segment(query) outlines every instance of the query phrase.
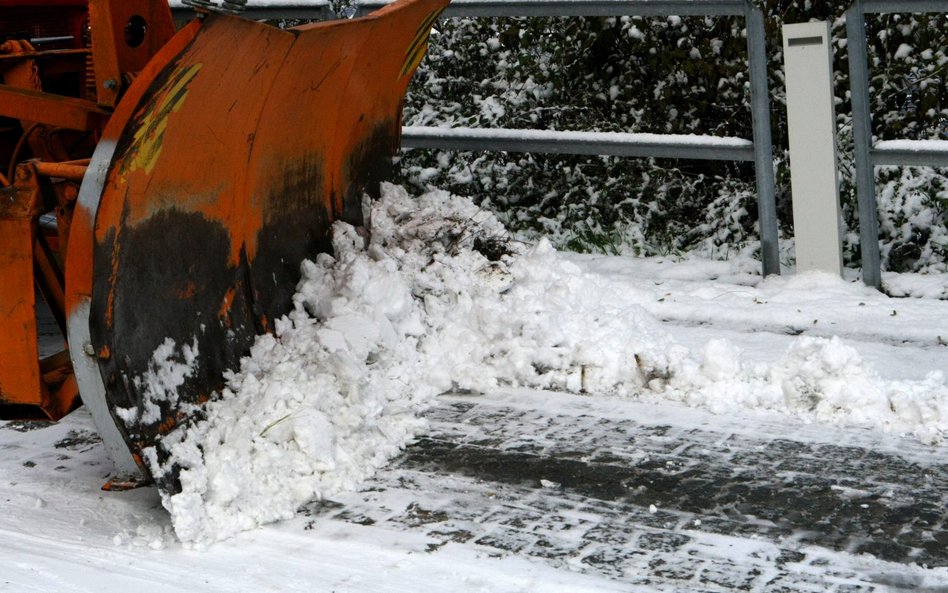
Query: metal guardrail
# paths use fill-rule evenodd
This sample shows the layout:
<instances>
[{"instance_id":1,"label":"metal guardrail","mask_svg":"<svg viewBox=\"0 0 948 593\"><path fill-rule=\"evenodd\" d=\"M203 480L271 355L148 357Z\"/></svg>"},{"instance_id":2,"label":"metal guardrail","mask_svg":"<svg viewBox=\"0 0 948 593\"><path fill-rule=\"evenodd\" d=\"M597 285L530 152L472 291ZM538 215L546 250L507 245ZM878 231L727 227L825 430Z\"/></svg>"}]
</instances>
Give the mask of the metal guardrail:
<instances>
[{"instance_id":1,"label":"metal guardrail","mask_svg":"<svg viewBox=\"0 0 948 593\"><path fill-rule=\"evenodd\" d=\"M605 155L631 157L677 158L705 160L755 161L753 142L743 139L706 136L638 133L612 133L534 130L420 127L403 128L402 145L407 147L435 149L442 148L465 151L480 150L496 150L499 145L510 151L561 154Z\"/></svg>"},{"instance_id":2,"label":"metal guardrail","mask_svg":"<svg viewBox=\"0 0 948 593\"><path fill-rule=\"evenodd\" d=\"M929 166L948 167L948 141L914 140L896 140L892 141L879 141L870 150L870 163L875 166L886 165L909 166Z\"/></svg>"},{"instance_id":3,"label":"metal guardrail","mask_svg":"<svg viewBox=\"0 0 948 593\"><path fill-rule=\"evenodd\" d=\"M664 16L668 15L691 16L744 15L745 0L515 0L454 0L445 11L444 16L460 17L573 16L622 16L632 14L640 16ZM261 19L275 19L280 18L329 20L338 18L328 0L257 2L249 0L243 12L248 18ZM352 5L358 14L364 14L385 6L392 0L353 0ZM177 18L189 18L194 13L179 0L169 0L169 4ZM634 14L629 12L628 4L637 4Z\"/></svg>"},{"instance_id":4,"label":"metal guardrail","mask_svg":"<svg viewBox=\"0 0 948 593\"><path fill-rule=\"evenodd\" d=\"M865 15L869 14L890 13L934 12L948 13L948 3L944 0L856 0L846 12L847 42L849 58L855 173L859 218L863 281L867 285L881 289L881 270L878 222L878 208L875 192L874 167L882 165L948 166L948 149L943 142L910 141L902 140L873 144L869 90L868 55Z\"/></svg>"},{"instance_id":5,"label":"metal guardrail","mask_svg":"<svg viewBox=\"0 0 948 593\"><path fill-rule=\"evenodd\" d=\"M755 167L763 275L779 274L780 270L766 48L763 13L749 0L453 0L444 13L445 17L582 16L740 16L745 17L752 118L753 140L707 136L667 136L652 134L596 133L502 129L450 129L407 127L403 129L402 146L406 148L429 148L461 150L490 150L514 152L537 152L710 160L754 161ZM251 18L335 18L328 2L299 3L295 2L256 4L250 0L244 13ZM387 0L357 0L354 5L358 14L368 13L387 4ZM179 19L188 12L178 0L171 0L171 7Z\"/></svg>"},{"instance_id":6,"label":"metal guardrail","mask_svg":"<svg viewBox=\"0 0 948 593\"><path fill-rule=\"evenodd\" d=\"M589 16L623 16L627 15L648 16L665 16L669 15L690 16L744 15L745 0L453 0L444 12L445 16L465 17L511 17L564 16L568 17ZM361 11L372 11L387 4L387 0L355 0Z\"/></svg>"}]
</instances>

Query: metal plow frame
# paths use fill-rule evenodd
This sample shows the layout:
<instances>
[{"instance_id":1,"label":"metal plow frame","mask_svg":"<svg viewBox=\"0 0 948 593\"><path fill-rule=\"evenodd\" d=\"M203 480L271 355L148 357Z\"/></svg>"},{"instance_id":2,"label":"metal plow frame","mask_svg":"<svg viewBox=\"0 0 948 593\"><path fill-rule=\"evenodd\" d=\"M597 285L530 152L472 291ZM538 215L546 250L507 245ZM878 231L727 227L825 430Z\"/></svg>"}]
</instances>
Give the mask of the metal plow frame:
<instances>
[{"instance_id":1,"label":"metal plow frame","mask_svg":"<svg viewBox=\"0 0 948 593\"><path fill-rule=\"evenodd\" d=\"M361 225L361 200L388 174L399 139L402 100L410 78L424 54L429 31L447 0L402 0L365 17L303 26L287 31L228 15L209 14L180 31L138 76L115 111L94 154L79 194L67 263L67 307L69 342L80 390L123 480L149 477L142 453L153 446L162 462L161 437L192 420L195 407L224 387L223 373L237 367L258 334L272 330L273 320L289 311L302 260L331 249L328 230L336 219ZM153 378L162 362L151 359L154 352L170 338L176 362L191 364L181 385L163 384ZM176 471L163 472L158 486L174 493L178 488Z\"/></svg>"}]
</instances>

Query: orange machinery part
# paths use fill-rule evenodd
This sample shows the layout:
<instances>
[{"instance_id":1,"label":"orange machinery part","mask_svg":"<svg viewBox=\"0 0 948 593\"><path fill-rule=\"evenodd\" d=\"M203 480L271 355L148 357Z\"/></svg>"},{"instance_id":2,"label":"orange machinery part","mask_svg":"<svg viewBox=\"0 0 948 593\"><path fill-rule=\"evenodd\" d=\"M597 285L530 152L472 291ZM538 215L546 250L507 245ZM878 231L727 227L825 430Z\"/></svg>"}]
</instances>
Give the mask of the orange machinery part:
<instances>
[{"instance_id":1,"label":"orange machinery part","mask_svg":"<svg viewBox=\"0 0 948 593\"><path fill-rule=\"evenodd\" d=\"M78 404L78 389L67 350L40 360L35 310L38 287L65 335L65 285L59 262L68 243L72 206L85 172L89 157L92 144L82 137L94 139L102 131L129 79L133 77L175 33L168 4L146 0L0 0L0 34L5 40L0 46L0 110L5 130L19 123L21 132L18 138L5 131L0 140L0 154L17 166L15 180L0 176L0 237L0 308L4 325L0 338L0 418L60 418ZM55 212L59 230L41 230L36 223L40 215ZM31 43L27 35L65 40ZM91 48L85 30L91 28ZM2 162L0 171L7 172L7 162Z\"/></svg>"},{"instance_id":2,"label":"orange machinery part","mask_svg":"<svg viewBox=\"0 0 948 593\"><path fill-rule=\"evenodd\" d=\"M191 404L202 402L223 386L223 372L237 366L258 333L273 329L273 319L289 310L301 260L330 249L330 227L336 219L360 224L362 195L375 193L388 172L399 141L402 100L410 78L425 52L430 28L449 0L401 0L366 17L301 26L288 31L225 14L207 13L174 35L167 3L147 0L88 0L92 47L80 43L61 53L34 51L20 43L21 56L0 59L0 70L18 73L0 86L0 113L45 136L54 128L91 132L98 140L94 153L69 154L58 163L20 164L15 186L0 190L12 199L0 214L0 301L7 312L8 329L0 339L0 404L37 406L54 419L74 406L77 383L118 469L149 474L141 462L144 450L155 446L161 458L161 437L188 417ZM195 371L170 399L154 402L141 381L157 346L170 337L178 344L200 345ZM74 376L62 354L38 362L33 281L48 285L56 308L63 303ZM82 52L92 55L92 71L82 66L83 87L69 94L41 93L32 74L46 60L61 70L81 63ZM60 239L67 245L64 295L52 257L38 238L36 217L58 205ZM76 10L85 4L74 0L0 1L0 15L11 7ZM120 408L140 410L138 421L126 424L115 412ZM174 491L177 473L169 470L160 486ZM141 417L150 403L161 409L157 421ZM36 158L43 143L31 136L26 144ZM60 193L51 198L47 179L56 178ZM81 177L82 183L73 215L70 200ZM88 166L71 162L92 156Z\"/></svg>"},{"instance_id":3,"label":"orange machinery part","mask_svg":"<svg viewBox=\"0 0 948 593\"><path fill-rule=\"evenodd\" d=\"M40 360L33 279L45 289L43 293L54 310L63 311L64 302L63 288L50 252L37 232L36 219L44 209L35 165L28 164L18 167L14 185L0 189L0 269L6 281L0 283L0 304L4 309L4 331L0 336L0 403L4 404L5 416L35 417L39 414L52 419L58 419L70 411L76 404L78 389L66 351Z\"/></svg>"}]
</instances>

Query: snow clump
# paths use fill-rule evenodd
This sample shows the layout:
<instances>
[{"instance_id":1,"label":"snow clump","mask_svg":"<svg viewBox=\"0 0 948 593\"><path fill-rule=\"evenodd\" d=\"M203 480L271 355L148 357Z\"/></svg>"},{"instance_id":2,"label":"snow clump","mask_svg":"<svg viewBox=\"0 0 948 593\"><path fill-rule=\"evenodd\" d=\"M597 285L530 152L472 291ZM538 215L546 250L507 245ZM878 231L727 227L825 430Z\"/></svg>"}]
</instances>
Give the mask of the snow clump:
<instances>
[{"instance_id":1,"label":"snow clump","mask_svg":"<svg viewBox=\"0 0 948 593\"><path fill-rule=\"evenodd\" d=\"M854 349L838 338L817 338L804 336L794 340L780 359L771 364L745 364L743 353L725 340L710 340L700 354L681 358L675 365L668 382L644 397L648 399L671 399L719 413L737 408L771 410L799 417L804 421L869 426L888 432L909 432L926 444L939 444L948 430L948 384L942 371L932 371L922 381L891 381L883 379Z\"/></svg>"},{"instance_id":2,"label":"snow clump","mask_svg":"<svg viewBox=\"0 0 948 593\"><path fill-rule=\"evenodd\" d=\"M165 403L176 408L178 400L178 388L194 373L199 352L196 336L190 345L186 344L182 345L179 353L174 340L168 337L154 351L145 373L133 379L136 388L142 392L142 405L125 408L116 408L116 413L130 429L142 424L151 424L160 420L162 415L159 403Z\"/></svg>"}]
</instances>

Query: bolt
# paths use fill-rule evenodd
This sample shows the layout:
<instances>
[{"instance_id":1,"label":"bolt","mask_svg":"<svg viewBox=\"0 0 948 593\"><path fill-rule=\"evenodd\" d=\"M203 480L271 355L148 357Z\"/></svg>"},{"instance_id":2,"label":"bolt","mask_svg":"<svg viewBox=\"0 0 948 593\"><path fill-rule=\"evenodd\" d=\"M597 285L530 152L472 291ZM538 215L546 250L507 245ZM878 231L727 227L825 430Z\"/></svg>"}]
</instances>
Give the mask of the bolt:
<instances>
[{"instance_id":1,"label":"bolt","mask_svg":"<svg viewBox=\"0 0 948 593\"><path fill-rule=\"evenodd\" d=\"M114 78L106 79L103 83L104 88L108 90L113 90L117 88L118 87L118 83L117 82Z\"/></svg>"},{"instance_id":2,"label":"bolt","mask_svg":"<svg viewBox=\"0 0 948 593\"><path fill-rule=\"evenodd\" d=\"M95 356L95 352L94 348L90 342L87 342L83 344L83 350L87 356Z\"/></svg>"}]
</instances>

